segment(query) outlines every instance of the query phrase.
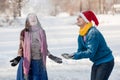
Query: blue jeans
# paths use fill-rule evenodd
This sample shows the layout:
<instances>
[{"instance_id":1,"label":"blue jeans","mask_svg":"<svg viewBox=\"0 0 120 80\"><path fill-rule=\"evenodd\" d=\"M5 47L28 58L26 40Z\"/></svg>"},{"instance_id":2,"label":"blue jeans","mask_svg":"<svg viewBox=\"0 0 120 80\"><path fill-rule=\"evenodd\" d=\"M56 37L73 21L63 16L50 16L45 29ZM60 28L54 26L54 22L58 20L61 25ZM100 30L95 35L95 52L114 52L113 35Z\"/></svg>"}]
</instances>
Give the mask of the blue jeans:
<instances>
[{"instance_id":1,"label":"blue jeans","mask_svg":"<svg viewBox=\"0 0 120 80\"><path fill-rule=\"evenodd\" d=\"M28 80L48 80L46 68L43 66L43 64L42 60L31 60L30 71L29 70Z\"/></svg>"},{"instance_id":2,"label":"blue jeans","mask_svg":"<svg viewBox=\"0 0 120 80\"><path fill-rule=\"evenodd\" d=\"M104 63L97 65L93 64L91 74L91 80L108 80L109 77L113 69L114 65L114 60L112 60L112 61Z\"/></svg>"}]
</instances>

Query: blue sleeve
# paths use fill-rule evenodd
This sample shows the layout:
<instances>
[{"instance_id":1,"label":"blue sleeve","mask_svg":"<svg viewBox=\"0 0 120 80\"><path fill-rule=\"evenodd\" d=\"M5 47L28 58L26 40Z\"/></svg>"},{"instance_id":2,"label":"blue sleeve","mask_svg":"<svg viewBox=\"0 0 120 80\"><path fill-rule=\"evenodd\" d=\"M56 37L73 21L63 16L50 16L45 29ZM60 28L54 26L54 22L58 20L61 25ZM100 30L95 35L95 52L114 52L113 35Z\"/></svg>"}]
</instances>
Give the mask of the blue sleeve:
<instances>
[{"instance_id":1,"label":"blue sleeve","mask_svg":"<svg viewBox=\"0 0 120 80\"><path fill-rule=\"evenodd\" d=\"M86 50L78 52L75 53L73 59L77 59L75 60L85 58L90 58L94 56L98 48L99 42L99 38L97 34L97 32L93 31L91 31L91 33L90 31L86 37L87 41L86 39Z\"/></svg>"},{"instance_id":2,"label":"blue sleeve","mask_svg":"<svg viewBox=\"0 0 120 80\"><path fill-rule=\"evenodd\" d=\"M83 47L84 43L82 38L83 37L79 35L78 38L78 47L77 52L79 52L83 50Z\"/></svg>"}]
</instances>

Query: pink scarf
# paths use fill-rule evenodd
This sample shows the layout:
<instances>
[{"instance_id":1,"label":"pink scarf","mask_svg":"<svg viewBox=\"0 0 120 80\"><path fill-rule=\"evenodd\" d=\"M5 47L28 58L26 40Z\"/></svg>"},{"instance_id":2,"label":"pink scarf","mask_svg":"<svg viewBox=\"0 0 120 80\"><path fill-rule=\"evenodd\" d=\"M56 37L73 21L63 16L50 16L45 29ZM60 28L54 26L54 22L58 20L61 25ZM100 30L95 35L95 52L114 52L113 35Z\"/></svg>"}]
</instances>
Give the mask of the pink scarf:
<instances>
[{"instance_id":1,"label":"pink scarf","mask_svg":"<svg viewBox=\"0 0 120 80\"><path fill-rule=\"evenodd\" d=\"M25 30L24 37L23 50L24 59L23 62L23 67L24 73L26 76L29 72L31 59L31 53L30 46L31 40L31 36L30 32L26 32ZM47 44L45 31L43 29L39 29L39 34L40 36L39 37L40 41L41 45L40 43L41 47L41 50L43 63L46 68L46 56L48 55Z\"/></svg>"}]
</instances>

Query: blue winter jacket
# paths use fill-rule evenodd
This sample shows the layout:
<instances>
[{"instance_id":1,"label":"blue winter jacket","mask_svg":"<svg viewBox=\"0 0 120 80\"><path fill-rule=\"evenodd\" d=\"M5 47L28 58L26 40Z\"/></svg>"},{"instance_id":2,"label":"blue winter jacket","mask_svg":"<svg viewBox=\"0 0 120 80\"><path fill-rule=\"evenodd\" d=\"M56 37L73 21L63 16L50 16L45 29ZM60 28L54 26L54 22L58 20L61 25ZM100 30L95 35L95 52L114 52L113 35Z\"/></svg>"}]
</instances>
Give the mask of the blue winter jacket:
<instances>
[{"instance_id":1,"label":"blue winter jacket","mask_svg":"<svg viewBox=\"0 0 120 80\"><path fill-rule=\"evenodd\" d=\"M78 49L76 53L74 55L73 59L77 60L80 59L84 58L88 58L94 63L97 65L105 62L108 62L114 59L113 54L112 56L112 51L110 49L107 45L103 36L95 27L91 27L87 34L86 33L85 40L83 40L83 37L79 35L78 38Z\"/></svg>"}]
</instances>

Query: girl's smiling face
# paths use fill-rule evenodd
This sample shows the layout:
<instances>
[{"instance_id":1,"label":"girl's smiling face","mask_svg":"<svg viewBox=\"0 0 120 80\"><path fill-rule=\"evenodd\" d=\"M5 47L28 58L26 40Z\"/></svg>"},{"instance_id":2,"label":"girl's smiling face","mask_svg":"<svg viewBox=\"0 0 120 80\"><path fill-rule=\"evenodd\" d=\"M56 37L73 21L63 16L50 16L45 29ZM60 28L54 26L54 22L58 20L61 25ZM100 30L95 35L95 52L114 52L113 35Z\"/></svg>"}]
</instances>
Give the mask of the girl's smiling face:
<instances>
[{"instance_id":1,"label":"girl's smiling face","mask_svg":"<svg viewBox=\"0 0 120 80\"><path fill-rule=\"evenodd\" d=\"M77 21L77 25L82 28L82 26L83 28L86 23L82 17L80 16L78 16Z\"/></svg>"},{"instance_id":2,"label":"girl's smiling face","mask_svg":"<svg viewBox=\"0 0 120 80\"><path fill-rule=\"evenodd\" d=\"M36 25L37 25L38 22L37 19L36 15L31 14L28 16L28 20L31 26Z\"/></svg>"}]
</instances>

